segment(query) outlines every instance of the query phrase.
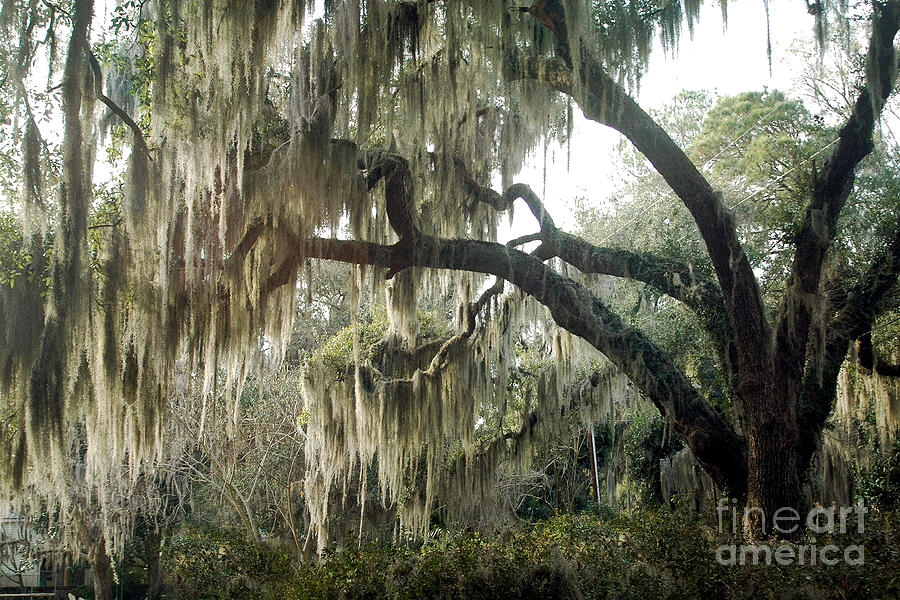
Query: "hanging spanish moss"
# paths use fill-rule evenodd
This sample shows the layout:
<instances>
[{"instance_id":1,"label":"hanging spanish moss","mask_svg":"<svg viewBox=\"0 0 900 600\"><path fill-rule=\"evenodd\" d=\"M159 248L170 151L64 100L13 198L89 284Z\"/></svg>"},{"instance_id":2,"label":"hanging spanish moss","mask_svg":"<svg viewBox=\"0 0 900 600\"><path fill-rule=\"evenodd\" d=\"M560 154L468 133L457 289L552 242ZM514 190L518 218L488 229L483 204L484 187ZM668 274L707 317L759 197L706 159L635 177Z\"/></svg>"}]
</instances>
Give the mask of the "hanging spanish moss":
<instances>
[{"instance_id":1,"label":"hanging spanish moss","mask_svg":"<svg viewBox=\"0 0 900 600\"><path fill-rule=\"evenodd\" d=\"M52 241L24 226L32 264L15 286L0 288L0 313L6 342L0 350L0 387L4 411L16 415L19 426L5 442L4 476L70 503L75 499L67 456L80 455L85 503L94 501L110 516L123 489L106 490L121 472L129 486L162 456L165 410L180 369L199 380L200 398L224 397L233 409L226 435L237 430L239 396L261 346L277 362L292 326L298 270L317 254L308 239L327 237L390 244L420 234L495 240L500 210L475 199L461 180L512 184L526 159L551 138L565 142L573 113L564 98L544 84L496 77L522 55L545 58L573 69L573 86L585 85L583 58L588 51L599 57L617 80L634 87L658 32L668 50L677 42L683 22L691 32L699 11L699 1L648 3L536 2L525 11L517 2L481 0L340 0L325 3L321 18L311 19L313 1L144 2L134 18L152 31L152 43L120 48L121 64L100 66L90 46L99 32L92 0L75 0L60 83L63 123L61 181L50 203L41 134L32 115L23 113L24 199L54 231ZM310 366L302 391L310 409L308 497L319 544L326 541L330 494L374 463L385 503L396 505L404 529L421 535L438 507L461 520L473 501L489 496L500 457L527 464L531 446L553 435L572 411L569 389L576 343L532 300L517 293L497 296L471 310L485 283L480 276L402 270L385 286L383 269L372 268L357 279L385 294L390 324L379 363L368 362L357 352L350 377L336 378L321 365ZM541 374L534 407L518 417L519 429L493 438L479 436L479 422L506 405L507 372L516 366L514 340L525 328L544 333L553 364ZM131 147L118 221L92 225L93 177L102 124L125 122ZM0 29L17 32L25 72L32 66L36 25L54 39L63 28L51 3L3 2ZM435 352L422 352L416 314L419 297L437 293L454 295L456 334ZM393 218L386 165L400 155L408 169L408 229ZM619 376L609 371L592 390L591 410L605 412ZM140 102L129 101L124 84L145 81L153 70ZM121 532L109 521L105 537L110 548L121 548ZM55 42L50 45L50 78L54 77Z\"/></svg>"},{"instance_id":2,"label":"hanging spanish moss","mask_svg":"<svg viewBox=\"0 0 900 600\"><path fill-rule=\"evenodd\" d=\"M548 324L545 312L517 291L492 302L475 325L476 314L466 313L479 303L469 305L460 316L460 331L450 338L422 344L411 353L402 338L391 337L374 353L356 351L356 362L338 367L313 358L303 381L303 394L309 410L306 454L309 467L305 488L313 535L320 548L329 542L334 496L364 485L370 465L378 475L382 505L395 511L400 528L397 534L421 536L427 533L432 515L438 512L447 523L495 524L505 516L496 501L497 466L520 473L530 468L535 449L558 437L573 421L592 422L612 418L614 397L623 402L625 380L608 362L579 387L569 388L577 364L584 368L587 357L599 357L582 342ZM550 360L537 376L533 402L521 407L508 404L507 379L510 371L519 368L514 341L544 327L553 342L548 350ZM482 299L498 291L496 287L487 289Z\"/></svg>"}]
</instances>

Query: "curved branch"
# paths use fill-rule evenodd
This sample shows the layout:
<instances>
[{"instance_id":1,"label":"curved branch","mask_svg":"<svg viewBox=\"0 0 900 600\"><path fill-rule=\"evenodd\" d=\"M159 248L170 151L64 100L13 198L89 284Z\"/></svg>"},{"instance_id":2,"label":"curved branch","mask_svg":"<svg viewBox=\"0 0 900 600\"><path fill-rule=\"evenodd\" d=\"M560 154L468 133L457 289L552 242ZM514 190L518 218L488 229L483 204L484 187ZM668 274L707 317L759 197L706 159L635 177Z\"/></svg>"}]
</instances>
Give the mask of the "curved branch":
<instances>
[{"instance_id":1,"label":"curved branch","mask_svg":"<svg viewBox=\"0 0 900 600\"><path fill-rule=\"evenodd\" d=\"M529 8L520 8L521 12L529 12L533 17L552 31L557 42L557 53L570 69L572 64L566 20L565 9L559 0L535 0Z\"/></svg>"},{"instance_id":2,"label":"curved branch","mask_svg":"<svg viewBox=\"0 0 900 600\"><path fill-rule=\"evenodd\" d=\"M616 248L598 247L575 235L560 232L555 241L555 255L585 273L605 274L644 282L687 305L702 316L706 315L719 319L727 318L722 294L716 282L694 271L690 265L648 253L640 253Z\"/></svg>"},{"instance_id":3,"label":"curved branch","mask_svg":"<svg viewBox=\"0 0 900 600\"><path fill-rule=\"evenodd\" d=\"M470 173L460 158L456 157L454 163L464 188L476 201L488 204L498 211L502 212L509 209L516 200L523 199L538 223L541 231L554 232L558 230L540 198L528 185L521 183L511 185L501 194L489 187L481 185Z\"/></svg>"},{"instance_id":4,"label":"curved branch","mask_svg":"<svg viewBox=\"0 0 900 600\"><path fill-rule=\"evenodd\" d=\"M475 302L469 303L465 307L466 329L447 340L439 349L430 362L426 374L432 375L442 368L447 358L456 346L464 343L471 337L475 330L476 316L487 304L490 300L502 292L504 285L504 279L497 278L494 284L485 290Z\"/></svg>"},{"instance_id":5,"label":"curved branch","mask_svg":"<svg viewBox=\"0 0 900 600\"><path fill-rule=\"evenodd\" d=\"M640 253L619 249L599 247L571 234L561 232L556 235L552 249L555 256L574 266L584 273L604 274L643 282L663 293L680 301L693 310L712 339L726 371L731 376L737 359L736 350L723 296L716 282L694 271L690 265L648 253ZM546 259L545 255L538 253L540 258Z\"/></svg>"},{"instance_id":6,"label":"curved branch","mask_svg":"<svg viewBox=\"0 0 900 600\"><path fill-rule=\"evenodd\" d=\"M670 137L627 93L624 88L606 73L598 61L588 59L577 83L573 73L559 60L509 54L504 59L504 75L508 80L531 79L546 82L562 93L571 96L579 105L587 118L609 126L623 134L653 165L691 213L703 238L716 273L734 335L738 370L746 376L739 379L738 393L743 397L753 397L762 383L755 375L766 369L759 348L765 347L769 329L760 290L748 259L737 237L733 216L696 166Z\"/></svg>"},{"instance_id":7,"label":"curved branch","mask_svg":"<svg viewBox=\"0 0 900 600\"><path fill-rule=\"evenodd\" d=\"M537 258L497 243L475 240L445 239L422 235L412 247L398 243L391 246L348 240L326 239L293 240L295 255L288 259L266 283L267 292L289 281L291 272L305 258L317 258L387 267L394 271L399 265L462 270L495 275L508 281L546 306L558 325L588 341L604 354L643 391L666 417L670 418L698 459L718 483L740 498L746 492L746 446L734 430L694 387L667 355L639 331L627 325L601 302L584 286L558 273Z\"/></svg>"},{"instance_id":8,"label":"curved branch","mask_svg":"<svg viewBox=\"0 0 900 600\"><path fill-rule=\"evenodd\" d=\"M523 198L541 226L541 232L517 238L507 245L517 246L528 241L540 240L544 243L533 253L542 260L558 257L587 274L604 274L643 282L680 301L696 312L703 325L710 334L727 369L731 370L737 359L729 319L721 289L715 281L696 272L688 265L649 253L635 253L628 250L598 247L580 237L557 230L539 197L527 186L516 183L501 194L476 182L465 170L461 162L457 161L457 166L464 179L467 190L479 201L486 202L498 210L507 210L515 199Z\"/></svg>"},{"instance_id":9,"label":"curved branch","mask_svg":"<svg viewBox=\"0 0 900 600\"><path fill-rule=\"evenodd\" d=\"M688 265L648 253L635 253L627 250L599 247L577 236L558 230L539 197L526 184L514 184L501 194L492 189L477 183L458 161L457 165L464 176L466 188L478 200L489 204L499 211L507 210L516 199L523 198L541 227L541 233L524 236L513 241L510 245L516 246L529 241L541 240L545 244L534 254L542 260L558 257L585 273L605 274L644 282L682 302L698 312L714 312L717 319L727 318L722 293L716 282L697 273Z\"/></svg>"},{"instance_id":10,"label":"curved branch","mask_svg":"<svg viewBox=\"0 0 900 600\"><path fill-rule=\"evenodd\" d=\"M839 133L838 144L820 172L814 171L810 203L796 240L796 249L790 277L786 290L777 331L777 363L790 379L796 380L802 373L812 316L816 306L821 300L819 289L826 254L836 235L838 218L854 185L856 167L873 149L873 130L884 103L892 91L896 76L895 54L893 40L900 26L900 3L891 2L883 4L875 3L872 35L870 40L867 88L862 91L857 99L852 113Z\"/></svg>"}]
</instances>

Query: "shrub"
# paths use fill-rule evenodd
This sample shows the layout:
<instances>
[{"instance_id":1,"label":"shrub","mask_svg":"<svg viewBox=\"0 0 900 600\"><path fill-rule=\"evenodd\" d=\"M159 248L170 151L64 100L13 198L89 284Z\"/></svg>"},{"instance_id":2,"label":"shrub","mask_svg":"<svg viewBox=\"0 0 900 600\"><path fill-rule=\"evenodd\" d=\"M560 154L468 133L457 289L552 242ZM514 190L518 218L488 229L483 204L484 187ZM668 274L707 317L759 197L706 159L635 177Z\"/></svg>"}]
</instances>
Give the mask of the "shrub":
<instances>
[{"instance_id":1,"label":"shrub","mask_svg":"<svg viewBox=\"0 0 900 600\"><path fill-rule=\"evenodd\" d=\"M287 597L287 592L297 578L291 555L284 550L251 541L243 533L233 530L203 530L189 529L170 538L163 551L162 562L168 581L168 586L176 598L183 600L279 600Z\"/></svg>"},{"instance_id":2,"label":"shrub","mask_svg":"<svg viewBox=\"0 0 900 600\"><path fill-rule=\"evenodd\" d=\"M716 561L716 549L720 544L745 543L700 522L691 511L663 507L605 518L596 514L564 515L533 525L488 536L473 533L443 534L416 549L404 546L376 545L326 553L318 563L307 562L294 567L284 552L251 543L233 533L188 533L175 538L165 552L173 569L176 597L184 599L222 599L347 600L392 599L396 600L465 598L475 600L579 598L590 599L801 598L900 598L900 552L896 543L900 529L892 513L875 512L866 518L866 531L817 536L819 547L832 542L837 545L862 544L865 548L865 565L724 565ZM777 540L759 540L774 546L789 543ZM809 539L799 539L792 544L814 543Z\"/></svg>"}]
</instances>

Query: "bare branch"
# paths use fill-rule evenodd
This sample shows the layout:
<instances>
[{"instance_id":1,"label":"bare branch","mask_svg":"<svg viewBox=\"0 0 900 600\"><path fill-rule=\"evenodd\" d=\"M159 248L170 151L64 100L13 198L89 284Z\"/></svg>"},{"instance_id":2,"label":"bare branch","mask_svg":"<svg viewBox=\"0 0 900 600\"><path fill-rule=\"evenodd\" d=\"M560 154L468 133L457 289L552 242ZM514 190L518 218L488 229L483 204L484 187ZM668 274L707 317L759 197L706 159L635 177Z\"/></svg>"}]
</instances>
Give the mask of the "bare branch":
<instances>
[{"instance_id":1,"label":"bare branch","mask_svg":"<svg viewBox=\"0 0 900 600\"><path fill-rule=\"evenodd\" d=\"M455 158L454 163L461 178L465 189L473 196L476 201L487 203L499 211L508 210L517 199L523 199L540 226L541 231L556 231L556 227L553 221L540 198L528 185L520 183L511 185L502 195L490 188L482 185L476 181L469 172L465 165L459 158Z\"/></svg>"}]
</instances>

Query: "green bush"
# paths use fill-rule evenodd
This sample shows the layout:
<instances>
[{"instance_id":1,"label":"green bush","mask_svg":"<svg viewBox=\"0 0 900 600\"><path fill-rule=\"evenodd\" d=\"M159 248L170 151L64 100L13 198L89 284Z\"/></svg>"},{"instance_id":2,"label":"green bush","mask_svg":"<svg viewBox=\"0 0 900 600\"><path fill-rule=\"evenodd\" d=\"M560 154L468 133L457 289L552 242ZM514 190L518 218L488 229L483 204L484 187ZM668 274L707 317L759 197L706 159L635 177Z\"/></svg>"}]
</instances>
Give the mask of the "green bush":
<instances>
[{"instance_id":1,"label":"green bush","mask_svg":"<svg viewBox=\"0 0 900 600\"><path fill-rule=\"evenodd\" d=\"M162 564L173 597L182 600L280 600L288 597L288 591L296 579L296 573L291 555L286 551L248 540L242 533L232 530L186 530L169 539L162 556Z\"/></svg>"},{"instance_id":2,"label":"green bush","mask_svg":"<svg viewBox=\"0 0 900 600\"><path fill-rule=\"evenodd\" d=\"M656 505L663 501L660 479L660 460L674 455L684 447L683 439L668 428L665 419L657 412L646 414L634 412L626 429L624 451L629 460L628 465L628 475L632 480L641 502L646 505Z\"/></svg>"},{"instance_id":3,"label":"green bush","mask_svg":"<svg viewBox=\"0 0 900 600\"><path fill-rule=\"evenodd\" d=\"M900 434L895 439L890 452L881 456L875 461L870 470L860 473L857 479L857 491L866 498L868 502L882 510L895 510L900 509Z\"/></svg>"},{"instance_id":4,"label":"green bush","mask_svg":"<svg viewBox=\"0 0 900 600\"><path fill-rule=\"evenodd\" d=\"M865 565L733 565L718 564L715 549L722 544L741 543L701 522L687 510L660 508L605 519L596 514L566 515L497 535L444 534L414 550L405 546L373 545L358 549L327 552L318 563L306 562L293 567L286 553L251 543L232 533L184 534L173 540L166 552L170 574L174 573L174 597L187 599L282 599L286 600L365 599L535 599L572 598L599 599L794 598L900 598L900 551L896 545L900 528L893 513L875 512L866 518L866 532L816 536L819 547L832 542L839 546L862 544L865 548ZM800 539L792 544L814 543L809 539ZM787 542L771 540L773 547Z\"/></svg>"}]
</instances>

